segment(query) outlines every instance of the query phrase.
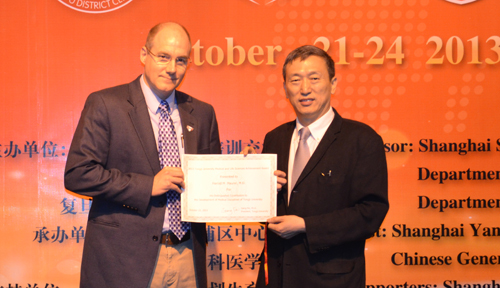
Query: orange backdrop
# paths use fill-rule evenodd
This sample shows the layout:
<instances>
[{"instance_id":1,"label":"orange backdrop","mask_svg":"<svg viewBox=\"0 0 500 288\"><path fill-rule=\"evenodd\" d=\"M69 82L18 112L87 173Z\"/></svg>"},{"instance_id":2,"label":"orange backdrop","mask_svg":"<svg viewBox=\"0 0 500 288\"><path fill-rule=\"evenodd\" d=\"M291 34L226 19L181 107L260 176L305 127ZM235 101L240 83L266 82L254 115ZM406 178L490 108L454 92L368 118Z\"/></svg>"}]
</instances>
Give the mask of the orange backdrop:
<instances>
[{"instance_id":1,"label":"orange backdrop","mask_svg":"<svg viewBox=\"0 0 500 288\"><path fill-rule=\"evenodd\" d=\"M252 145L260 149L266 132L295 116L283 93L281 67L288 52L300 45L314 44L328 51L337 63L338 90L331 100L342 116L365 122L378 131L385 141L389 170L390 211L378 234L367 242L367 284L376 287L439 287L468 287L473 284L491 285L500 283L499 210L499 122L500 12L500 2L496 0L210 0L175 1L171 0L38 0L15 0L0 3L0 164L0 287L77 287L83 243L90 201L68 194L63 188L63 171L70 142L86 97L91 92L131 81L143 71L138 56L149 28L162 21L177 21L189 29L193 42L193 62L180 89L214 105L219 122L223 153L238 153L244 145ZM207 228L210 242L207 258L210 287L253 287L263 242L263 227L250 223L209 224ZM423 266L422 257L436 260Z\"/></svg>"}]
</instances>

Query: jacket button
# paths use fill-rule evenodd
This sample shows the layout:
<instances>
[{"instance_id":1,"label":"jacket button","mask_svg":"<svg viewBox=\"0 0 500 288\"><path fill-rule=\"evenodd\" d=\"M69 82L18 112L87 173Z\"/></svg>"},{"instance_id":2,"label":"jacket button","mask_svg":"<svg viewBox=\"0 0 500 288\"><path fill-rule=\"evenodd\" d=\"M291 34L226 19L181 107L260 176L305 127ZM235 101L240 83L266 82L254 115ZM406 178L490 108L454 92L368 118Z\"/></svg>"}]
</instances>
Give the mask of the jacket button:
<instances>
[{"instance_id":1,"label":"jacket button","mask_svg":"<svg viewBox=\"0 0 500 288\"><path fill-rule=\"evenodd\" d=\"M158 235L157 237L156 235L152 237L152 240L156 242L158 241Z\"/></svg>"}]
</instances>

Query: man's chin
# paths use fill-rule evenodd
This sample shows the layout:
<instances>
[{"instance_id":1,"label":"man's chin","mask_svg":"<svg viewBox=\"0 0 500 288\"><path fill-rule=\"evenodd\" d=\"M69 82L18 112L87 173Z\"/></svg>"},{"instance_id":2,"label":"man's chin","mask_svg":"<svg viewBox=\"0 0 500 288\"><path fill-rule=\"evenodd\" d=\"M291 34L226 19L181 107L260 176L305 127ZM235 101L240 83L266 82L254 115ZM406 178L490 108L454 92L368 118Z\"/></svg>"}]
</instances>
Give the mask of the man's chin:
<instances>
[{"instance_id":1,"label":"man's chin","mask_svg":"<svg viewBox=\"0 0 500 288\"><path fill-rule=\"evenodd\" d=\"M178 85L171 84L165 85L164 85L160 87L159 86L161 93L165 93L169 94L174 90L176 89Z\"/></svg>"},{"instance_id":2,"label":"man's chin","mask_svg":"<svg viewBox=\"0 0 500 288\"><path fill-rule=\"evenodd\" d=\"M302 115L306 117L309 117L315 114L317 114L317 109L313 108L315 107L302 107L299 109L297 109L298 114Z\"/></svg>"}]
</instances>

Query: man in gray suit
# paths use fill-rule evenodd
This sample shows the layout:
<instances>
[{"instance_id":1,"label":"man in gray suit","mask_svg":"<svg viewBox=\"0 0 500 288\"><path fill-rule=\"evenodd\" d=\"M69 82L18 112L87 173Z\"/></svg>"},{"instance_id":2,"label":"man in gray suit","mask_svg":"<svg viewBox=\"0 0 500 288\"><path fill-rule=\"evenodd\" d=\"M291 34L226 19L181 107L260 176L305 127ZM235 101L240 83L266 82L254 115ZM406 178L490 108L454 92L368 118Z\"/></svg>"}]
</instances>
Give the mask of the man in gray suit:
<instances>
[{"instance_id":1,"label":"man in gray suit","mask_svg":"<svg viewBox=\"0 0 500 288\"><path fill-rule=\"evenodd\" d=\"M87 99L69 151L65 172L65 187L70 191L93 198L85 238L81 274L81 287L190 287L207 287L206 263L206 229L204 223L179 223L173 218L179 207L175 206L176 198L184 186L184 174L178 164L172 165L158 154L172 153L177 160L182 153L195 154L217 154L221 152L217 120L212 106L176 90L185 75L191 49L190 37L185 28L175 23L163 23L151 28L139 58L144 66L144 73L131 83L122 85L92 93ZM174 145L165 149L166 134ZM182 227L182 234L174 233L177 227Z\"/></svg>"}]
</instances>

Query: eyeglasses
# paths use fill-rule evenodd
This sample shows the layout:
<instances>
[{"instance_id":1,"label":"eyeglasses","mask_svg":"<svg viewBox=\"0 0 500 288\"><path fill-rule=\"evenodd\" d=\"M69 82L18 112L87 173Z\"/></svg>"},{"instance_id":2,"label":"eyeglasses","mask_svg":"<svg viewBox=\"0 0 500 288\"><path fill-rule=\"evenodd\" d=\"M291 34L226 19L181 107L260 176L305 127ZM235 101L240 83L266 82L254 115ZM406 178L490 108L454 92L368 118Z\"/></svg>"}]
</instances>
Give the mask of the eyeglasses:
<instances>
[{"instance_id":1,"label":"eyeglasses","mask_svg":"<svg viewBox=\"0 0 500 288\"><path fill-rule=\"evenodd\" d=\"M172 58L172 56L168 54L161 55L157 55L153 53L148 49L150 48L145 47L154 60L158 65L166 65L171 62ZM175 62L176 66L184 68L191 62L191 59L187 57L176 57Z\"/></svg>"}]
</instances>

